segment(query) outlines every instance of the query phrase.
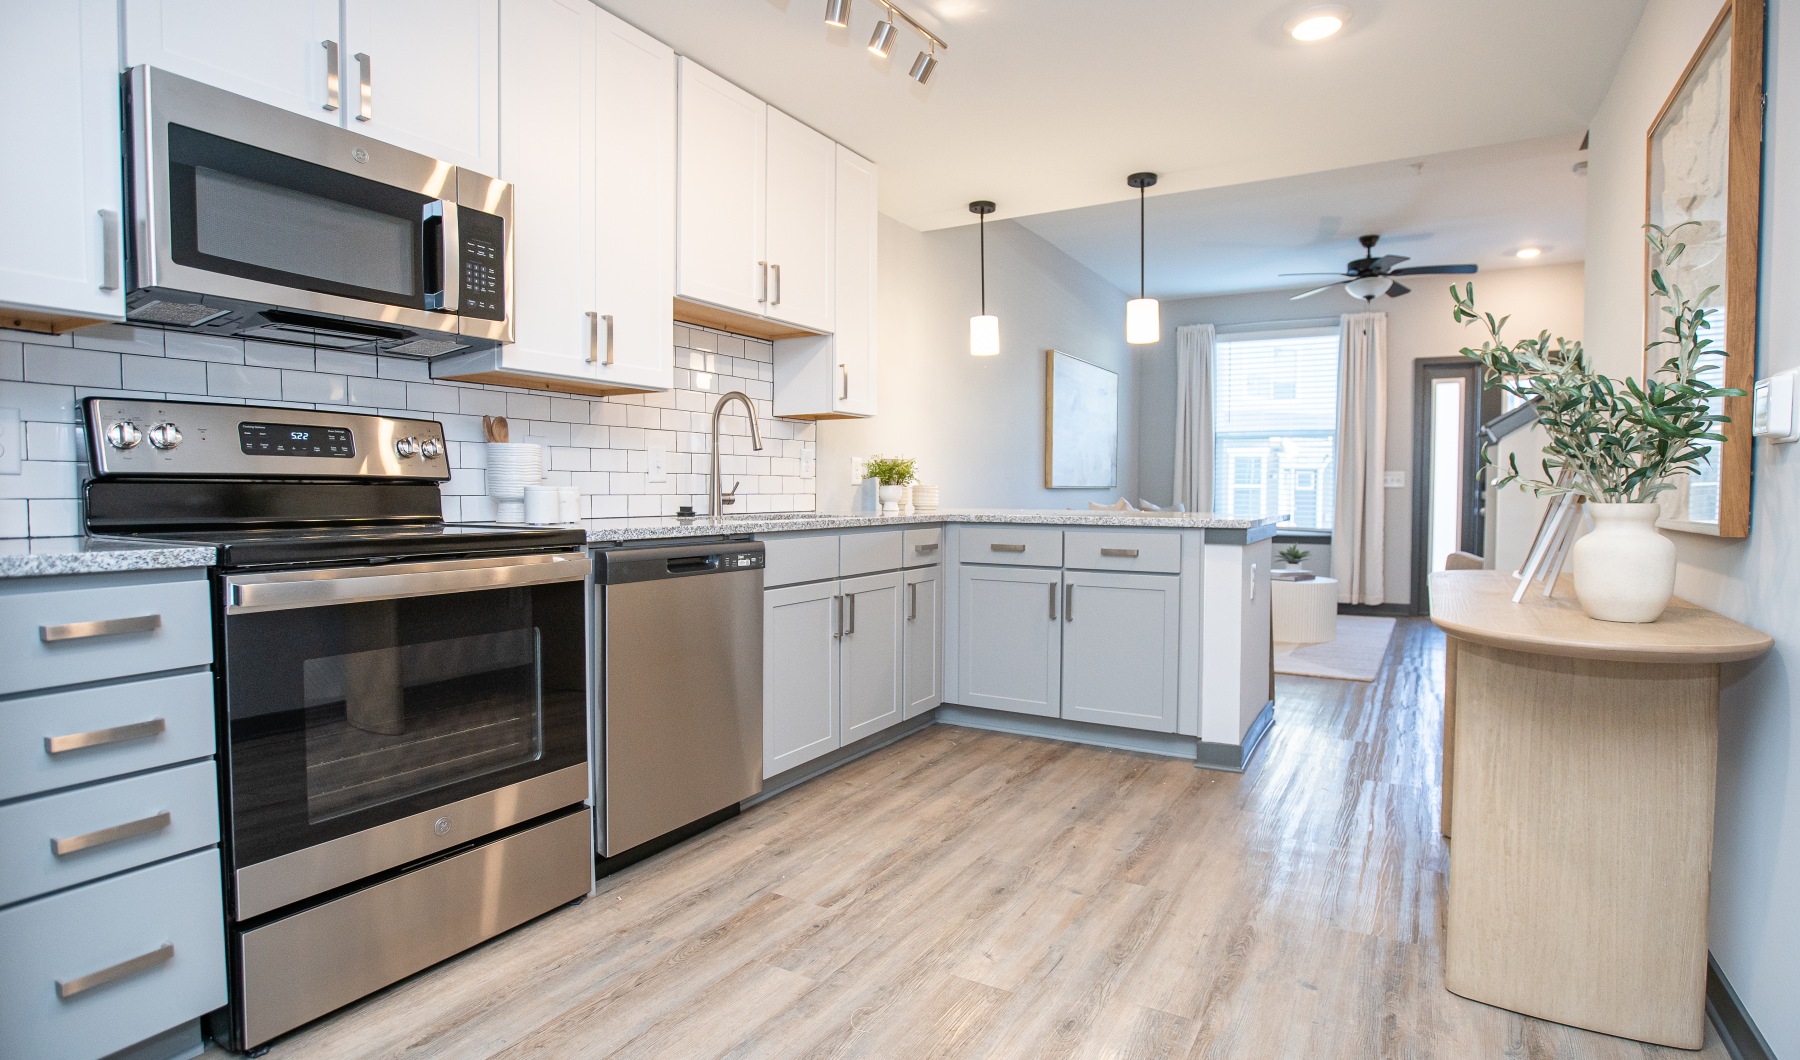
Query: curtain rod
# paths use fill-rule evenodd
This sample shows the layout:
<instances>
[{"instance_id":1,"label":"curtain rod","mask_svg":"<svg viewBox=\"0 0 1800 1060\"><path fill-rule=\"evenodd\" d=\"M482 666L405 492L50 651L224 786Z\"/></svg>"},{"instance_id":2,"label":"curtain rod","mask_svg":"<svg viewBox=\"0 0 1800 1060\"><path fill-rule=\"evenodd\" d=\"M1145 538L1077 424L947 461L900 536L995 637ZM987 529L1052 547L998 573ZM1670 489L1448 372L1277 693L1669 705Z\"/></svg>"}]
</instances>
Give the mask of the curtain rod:
<instances>
[{"instance_id":1,"label":"curtain rod","mask_svg":"<svg viewBox=\"0 0 1800 1060\"><path fill-rule=\"evenodd\" d=\"M1215 332L1226 333L1240 331L1253 331L1331 327L1338 327L1341 323L1341 316L1332 316L1224 324L1215 325Z\"/></svg>"}]
</instances>

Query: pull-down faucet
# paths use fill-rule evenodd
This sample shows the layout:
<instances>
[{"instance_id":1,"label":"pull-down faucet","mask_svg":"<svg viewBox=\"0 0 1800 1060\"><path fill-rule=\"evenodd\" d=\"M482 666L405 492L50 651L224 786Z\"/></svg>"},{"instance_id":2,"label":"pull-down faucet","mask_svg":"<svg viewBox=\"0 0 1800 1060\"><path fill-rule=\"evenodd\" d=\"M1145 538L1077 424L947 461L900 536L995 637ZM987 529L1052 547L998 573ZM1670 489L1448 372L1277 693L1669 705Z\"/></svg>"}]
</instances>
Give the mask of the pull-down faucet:
<instances>
[{"instance_id":1,"label":"pull-down faucet","mask_svg":"<svg viewBox=\"0 0 1800 1060\"><path fill-rule=\"evenodd\" d=\"M720 422L723 411L727 404L734 399L742 402L748 414L752 449L759 452L763 449L756 411L751 399L741 391L732 391L724 394L718 399L713 410L711 428L711 457L709 491L709 516L716 518L723 515L723 506L734 504L736 500L735 493L741 482L735 482L730 491L722 491L721 486L720 455Z\"/></svg>"}]
</instances>

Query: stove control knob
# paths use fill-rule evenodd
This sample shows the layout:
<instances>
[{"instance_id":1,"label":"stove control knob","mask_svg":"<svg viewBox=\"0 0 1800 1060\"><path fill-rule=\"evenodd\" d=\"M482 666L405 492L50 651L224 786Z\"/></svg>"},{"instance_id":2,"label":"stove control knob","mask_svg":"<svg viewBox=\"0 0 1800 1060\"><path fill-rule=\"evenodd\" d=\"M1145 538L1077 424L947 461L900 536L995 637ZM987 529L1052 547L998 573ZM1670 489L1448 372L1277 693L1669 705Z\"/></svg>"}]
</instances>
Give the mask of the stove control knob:
<instances>
[{"instance_id":1,"label":"stove control knob","mask_svg":"<svg viewBox=\"0 0 1800 1060\"><path fill-rule=\"evenodd\" d=\"M128 421L113 422L107 429L105 437L112 448L120 450L128 450L137 446L143 440L143 432L135 425Z\"/></svg>"},{"instance_id":2,"label":"stove control knob","mask_svg":"<svg viewBox=\"0 0 1800 1060\"><path fill-rule=\"evenodd\" d=\"M160 450L172 450L181 444L183 437L177 426L169 421L153 425L147 434L151 445Z\"/></svg>"},{"instance_id":3,"label":"stove control knob","mask_svg":"<svg viewBox=\"0 0 1800 1060\"><path fill-rule=\"evenodd\" d=\"M419 444L416 438L408 436L397 439L394 444L396 455L403 459L410 458L418 454L420 450Z\"/></svg>"},{"instance_id":4,"label":"stove control knob","mask_svg":"<svg viewBox=\"0 0 1800 1060\"><path fill-rule=\"evenodd\" d=\"M443 453L443 445L435 438L427 438L420 445L421 455L427 460L439 458Z\"/></svg>"}]
</instances>

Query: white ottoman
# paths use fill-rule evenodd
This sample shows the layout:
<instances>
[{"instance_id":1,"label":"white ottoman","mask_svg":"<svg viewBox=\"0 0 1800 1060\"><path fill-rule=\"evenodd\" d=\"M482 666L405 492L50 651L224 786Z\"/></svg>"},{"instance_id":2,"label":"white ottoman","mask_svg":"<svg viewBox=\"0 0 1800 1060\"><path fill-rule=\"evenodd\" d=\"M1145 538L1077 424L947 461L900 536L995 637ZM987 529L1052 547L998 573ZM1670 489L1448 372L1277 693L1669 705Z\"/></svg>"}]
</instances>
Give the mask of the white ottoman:
<instances>
[{"instance_id":1,"label":"white ottoman","mask_svg":"<svg viewBox=\"0 0 1800 1060\"><path fill-rule=\"evenodd\" d=\"M1282 643L1317 643L1335 640L1338 599L1338 581L1327 576L1305 581L1289 581L1275 580L1271 582L1271 597L1273 640Z\"/></svg>"}]
</instances>

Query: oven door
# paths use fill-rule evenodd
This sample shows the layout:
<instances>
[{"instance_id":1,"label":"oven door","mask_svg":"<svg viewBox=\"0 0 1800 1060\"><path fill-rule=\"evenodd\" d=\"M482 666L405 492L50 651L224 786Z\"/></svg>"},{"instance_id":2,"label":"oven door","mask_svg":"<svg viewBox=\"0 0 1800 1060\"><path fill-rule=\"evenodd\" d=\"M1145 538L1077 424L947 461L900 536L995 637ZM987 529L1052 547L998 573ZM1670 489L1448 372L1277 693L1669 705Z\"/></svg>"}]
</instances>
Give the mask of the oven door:
<instances>
[{"instance_id":1,"label":"oven door","mask_svg":"<svg viewBox=\"0 0 1800 1060\"><path fill-rule=\"evenodd\" d=\"M582 553L560 553L227 576L224 580L224 762L235 916L246 919L375 875L583 801L587 794L587 645L583 606L592 562Z\"/></svg>"}]
</instances>

